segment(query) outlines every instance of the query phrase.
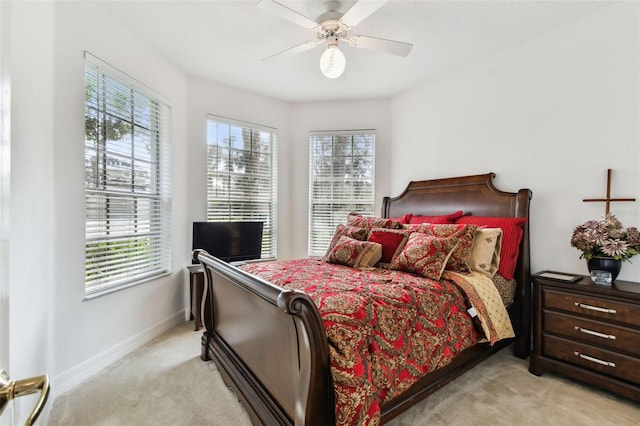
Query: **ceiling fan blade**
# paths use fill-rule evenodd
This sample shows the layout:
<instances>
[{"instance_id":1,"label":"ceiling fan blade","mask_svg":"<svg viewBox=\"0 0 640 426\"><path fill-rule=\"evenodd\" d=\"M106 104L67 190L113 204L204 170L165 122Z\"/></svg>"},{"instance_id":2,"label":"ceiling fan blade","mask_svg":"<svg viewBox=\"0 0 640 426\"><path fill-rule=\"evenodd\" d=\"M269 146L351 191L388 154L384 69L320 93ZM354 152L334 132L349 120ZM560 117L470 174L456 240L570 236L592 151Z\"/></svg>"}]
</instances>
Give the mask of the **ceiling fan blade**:
<instances>
[{"instance_id":1,"label":"ceiling fan blade","mask_svg":"<svg viewBox=\"0 0 640 426\"><path fill-rule=\"evenodd\" d=\"M347 26L354 27L386 3L389 0L359 0L344 14L340 20Z\"/></svg>"},{"instance_id":2,"label":"ceiling fan blade","mask_svg":"<svg viewBox=\"0 0 640 426\"><path fill-rule=\"evenodd\" d=\"M318 27L318 23L288 7L274 0L258 0L257 6L264 10L268 11L277 15L284 19L308 29L314 29Z\"/></svg>"},{"instance_id":3,"label":"ceiling fan blade","mask_svg":"<svg viewBox=\"0 0 640 426\"><path fill-rule=\"evenodd\" d=\"M284 57L294 55L312 49L323 42L325 40L319 39L320 40L309 41L285 50L270 56L263 59L263 61L269 61L277 57Z\"/></svg>"},{"instance_id":4,"label":"ceiling fan blade","mask_svg":"<svg viewBox=\"0 0 640 426\"><path fill-rule=\"evenodd\" d=\"M353 47L366 49L380 51L394 55L403 57L408 55L412 48L413 44L391 40L367 36L355 35L348 39L349 44Z\"/></svg>"}]
</instances>

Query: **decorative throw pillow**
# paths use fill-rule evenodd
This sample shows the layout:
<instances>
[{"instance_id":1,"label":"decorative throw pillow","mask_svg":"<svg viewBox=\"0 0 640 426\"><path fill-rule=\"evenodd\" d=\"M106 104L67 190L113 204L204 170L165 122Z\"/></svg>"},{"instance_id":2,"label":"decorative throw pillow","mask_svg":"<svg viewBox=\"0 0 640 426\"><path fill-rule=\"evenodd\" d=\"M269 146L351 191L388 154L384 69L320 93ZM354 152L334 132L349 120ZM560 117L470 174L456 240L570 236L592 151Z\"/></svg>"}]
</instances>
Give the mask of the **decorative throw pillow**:
<instances>
[{"instance_id":1,"label":"decorative throw pillow","mask_svg":"<svg viewBox=\"0 0 640 426\"><path fill-rule=\"evenodd\" d=\"M526 218L510 217L463 216L456 220L456 224L472 224L489 228L502 228L500 263L497 272L508 280L513 279L516 266L519 254L519 247L523 234L523 228L527 220Z\"/></svg>"},{"instance_id":2,"label":"decorative throw pillow","mask_svg":"<svg viewBox=\"0 0 640 426\"><path fill-rule=\"evenodd\" d=\"M404 246L411 232L404 230L400 230L381 228L373 228L369 234L368 241L369 241L381 244L382 248L382 254L379 267L389 267L393 260L400 252Z\"/></svg>"},{"instance_id":3,"label":"decorative throw pillow","mask_svg":"<svg viewBox=\"0 0 640 426\"><path fill-rule=\"evenodd\" d=\"M416 274L428 278L435 280L439 280L450 256L456 245L453 239L436 237L417 232L410 235L407 242L402 250L393 262L392 269L395 269Z\"/></svg>"},{"instance_id":4,"label":"decorative throw pillow","mask_svg":"<svg viewBox=\"0 0 640 426\"><path fill-rule=\"evenodd\" d=\"M379 228L398 229L402 228L402 223L396 220L384 218L362 216L360 213L350 212L347 218L347 225L370 229L375 228Z\"/></svg>"},{"instance_id":5,"label":"decorative throw pillow","mask_svg":"<svg viewBox=\"0 0 640 426\"><path fill-rule=\"evenodd\" d=\"M328 256L339 240L343 236L347 236L356 240L363 241L367 239L368 233L368 229L350 226L343 225L341 224L336 227L336 230L325 255L325 261Z\"/></svg>"},{"instance_id":6,"label":"decorative throw pillow","mask_svg":"<svg viewBox=\"0 0 640 426\"><path fill-rule=\"evenodd\" d=\"M330 252L327 257L327 262L337 264L358 268L363 267L370 267L376 264L379 260L382 254L382 248L380 244L365 241L361 241L345 236L341 236L337 243Z\"/></svg>"},{"instance_id":7,"label":"decorative throw pillow","mask_svg":"<svg viewBox=\"0 0 640 426\"><path fill-rule=\"evenodd\" d=\"M455 220L463 215L463 211L460 210L453 213L445 215L435 216L420 216L412 215L409 219L408 223L411 224L432 223L441 224L454 224Z\"/></svg>"},{"instance_id":8,"label":"decorative throw pillow","mask_svg":"<svg viewBox=\"0 0 640 426\"><path fill-rule=\"evenodd\" d=\"M408 224L412 216L412 214L410 213L408 213L402 216L391 218L390 219L398 222L402 224Z\"/></svg>"},{"instance_id":9,"label":"decorative throw pillow","mask_svg":"<svg viewBox=\"0 0 640 426\"><path fill-rule=\"evenodd\" d=\"M499 267L501 247L501 241L502 229L498 228L478 228L475 232L475 236L468 264L471 270L484 274L491 278L493 277Z\"/></svg>"},{"instance_id":10,"label":"decorative throw pillow","mask_svg":"<svg viewBox=\"0 0 640 426\"><path fill-rule=\"evenodd\" d=\"M461 224L436 224L426 223L416 227L414 231L436 237L452 239L456 246L448 260L445 269L452 271L466 273L471 272L468 264L475 236L475 232L478 226Z\"/></svg>"},{"instance_id":11,"label":"decorative throw pillow","mask_svg":"<svg viewBox=\"0 0 640 426\"><path fill-rule=\"evenodd\" d=\"M497 273L491 278L498 291L502 299L505 306L512 302L514 300L517 286L517 283L515 279L507 280L499 274Z\"/></svg>"}]
</instances>

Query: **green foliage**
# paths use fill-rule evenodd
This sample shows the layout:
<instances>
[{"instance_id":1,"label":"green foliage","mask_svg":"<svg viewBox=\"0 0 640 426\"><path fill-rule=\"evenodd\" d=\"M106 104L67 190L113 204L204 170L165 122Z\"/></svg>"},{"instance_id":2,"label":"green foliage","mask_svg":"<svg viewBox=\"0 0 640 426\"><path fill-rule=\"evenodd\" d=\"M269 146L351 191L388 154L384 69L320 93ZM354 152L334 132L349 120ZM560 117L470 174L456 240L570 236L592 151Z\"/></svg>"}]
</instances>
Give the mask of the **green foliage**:
<instances>
[{"instance_id":1,"label":"green foliage","mask_svg":"<svg viewBox=\"0 0 640 426\"><path fill-rule=\"evenodd\" d=\"M99 141L101 135L106 136L106 140L119 140L132 132L132 125L125 121L119 119L115 116L107 113L102 113L102 120L98 115L98 90L97 83L94 79L85 78L85 102L86 106L85 121L85 136L87 140L94 141ZM105 103L109 105L108 109L123 117L127 117L131 115L130 109L131 101L131 97L122 93L116 92L110 94L109 99ZM101 110L107 110L106 105L102 106Z\"/></svg>"},{"instance_id":2,"label":"green foliage","mask_svg":"<svg viewBox=\"0 0 640 426\"><path fill-rule=\"evenodd\" d=\"M91 242L86 243L85 247L86 257L85 265L86 275L86 281L92 281L107 278L113 275L112 271L104 269L95 269L96 265L104 264L106 260L117 259L119 263L133 263L136 259L149 258L151 251L151 242L149 237L131 239Z\"/></svg>"}]
</instances>

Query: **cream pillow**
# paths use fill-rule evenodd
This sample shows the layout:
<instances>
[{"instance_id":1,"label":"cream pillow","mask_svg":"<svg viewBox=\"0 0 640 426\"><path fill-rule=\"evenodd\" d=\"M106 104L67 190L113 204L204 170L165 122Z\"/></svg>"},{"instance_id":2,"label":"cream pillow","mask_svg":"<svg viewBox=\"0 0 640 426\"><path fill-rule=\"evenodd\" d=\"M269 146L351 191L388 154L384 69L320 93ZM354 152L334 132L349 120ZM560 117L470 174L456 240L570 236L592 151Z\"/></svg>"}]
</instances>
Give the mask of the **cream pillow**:
<instances>
[{"instance_id":1,"label":"cream pillow","mask_svg":"<svg viewBox=\"0 0 640 426\"><path fill-rule=\"evenodd\" d=\"M468 261L468 265L471 270L484 274L491 278L494 276L498 269L500 261L502 228L478 228L475 232L475 236L470 256Z\"/></svg>"}]
</instances>

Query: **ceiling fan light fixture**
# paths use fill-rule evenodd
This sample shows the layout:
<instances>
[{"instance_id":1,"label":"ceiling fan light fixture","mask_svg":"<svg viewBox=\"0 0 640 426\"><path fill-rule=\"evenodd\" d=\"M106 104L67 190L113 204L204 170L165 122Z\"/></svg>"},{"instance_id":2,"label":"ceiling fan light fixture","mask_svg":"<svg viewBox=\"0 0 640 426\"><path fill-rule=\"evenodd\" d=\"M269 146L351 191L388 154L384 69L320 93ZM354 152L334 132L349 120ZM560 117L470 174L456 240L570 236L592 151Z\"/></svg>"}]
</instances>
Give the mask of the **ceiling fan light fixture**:
<instances>
[{"instance_id":1,"label":"ceiling fan light fixture","mask_svg":"<svg viewBox=\"0 0 640 426\"><path fill-rule=\"evenodd\" d=\"M380 51L397 56L406 57L412 49L413 44L363 35L352 35L353 28L377 10L389 0L360 0L350 1L351 5L345 13L339 12L341 2L334 0L326 1L326 12L320 15L315 21L281 3L284 0L259 0L257 4L263 9L267 9L279 15L283 18L312 31L315 36L315 40L303 43L263 59L269 60L275 57L287 56L304 52L324 43L327 47L320 59L320 67L322 72L327 78L334 79L339 77L343 74L346 64L345 56L340 50L338 46L339 41L346 42L352 47Z\"/></svg>"},{"instance_id":2,"label":"ceiling fan light fixture","mask_svg":"<svg viewBox=\"0 0 640 426\"><path fill-rule=\"evenodd\" d=\"M341 51L336 43L330 43L320 59L320 68L322 72L327 78L334 79L342 75L346 66L346 60L344 55Z\"/></svg>"}]
</instances>

